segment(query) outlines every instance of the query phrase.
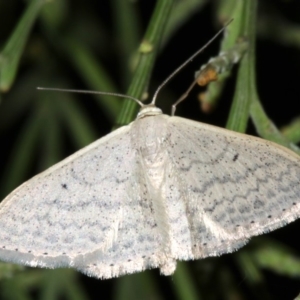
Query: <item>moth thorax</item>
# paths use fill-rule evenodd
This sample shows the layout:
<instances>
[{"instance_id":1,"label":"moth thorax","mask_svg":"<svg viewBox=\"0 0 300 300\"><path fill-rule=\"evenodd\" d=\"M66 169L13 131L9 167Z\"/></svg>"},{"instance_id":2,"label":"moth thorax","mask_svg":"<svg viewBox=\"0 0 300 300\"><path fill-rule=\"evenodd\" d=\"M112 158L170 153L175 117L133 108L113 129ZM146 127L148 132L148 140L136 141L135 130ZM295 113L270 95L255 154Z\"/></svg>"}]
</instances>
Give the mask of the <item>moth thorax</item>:
<instances>
[{"instance_id":1,"label":"moth thorax","mask_svg":"<svg viewBox=\"0 0 300 300\"><path fill-rule=\"evenodd\" d=\"M137 119L140 119L149 116L160 115L162 114L162 110L158 108L152 104L142 106L137 116Z\"/></svg>"}]
</instances>

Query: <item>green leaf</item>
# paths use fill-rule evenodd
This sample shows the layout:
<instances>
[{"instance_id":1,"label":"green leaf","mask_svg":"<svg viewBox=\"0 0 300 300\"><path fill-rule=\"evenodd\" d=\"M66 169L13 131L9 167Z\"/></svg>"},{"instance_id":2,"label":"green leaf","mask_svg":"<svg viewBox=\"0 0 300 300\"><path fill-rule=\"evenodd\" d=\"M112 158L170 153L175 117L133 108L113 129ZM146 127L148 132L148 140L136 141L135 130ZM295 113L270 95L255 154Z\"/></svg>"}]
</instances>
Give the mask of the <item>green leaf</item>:
<instances>
[{"instance_id":1,"label":"green leaf","mask_svg":"<svg viewBox=\"0 0 300 300\"><path fill-rule=\"evenodd\" d=\"M0 55L0 91L8 91L13 83L15 79L17 72L19 66L20 58L24 50L25 45L29 37L30 32L33 25L43 4L47 1L44 0L32 0L28 5L27 9L22 17L18 23L14 31L4 47L4 48Z\"/></svg>"}]
</instances>

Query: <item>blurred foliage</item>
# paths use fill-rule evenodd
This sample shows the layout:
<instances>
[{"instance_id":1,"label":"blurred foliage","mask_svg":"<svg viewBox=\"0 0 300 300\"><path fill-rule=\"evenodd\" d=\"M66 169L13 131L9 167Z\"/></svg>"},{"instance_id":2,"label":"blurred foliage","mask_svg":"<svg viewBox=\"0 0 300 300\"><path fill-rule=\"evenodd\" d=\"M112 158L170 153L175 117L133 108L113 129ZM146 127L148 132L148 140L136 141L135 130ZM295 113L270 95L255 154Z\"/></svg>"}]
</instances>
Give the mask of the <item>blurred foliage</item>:
<instances>
[{"instance_id":1,"label":"blurred foliage","mask_svg":"<svg viewBox=\"0 0 300 300\"><path fill-rule=\"evenodd\" d=\"M244 132L250 115L253 123L248 128L249 132L275 141L298 151L296 144L300 141L299 107L300 36L299 1L260 1L257 9L257 1L227 0L178 0L136 1L122 0L100 1L59 0L0 1L0 112L1 158L0 195L4 196L29 177L57 162L67 155L109 132L112 127L127 123L133 120L138 107L131 101L112 97L37 91L36 86L84 89L127 93L143 100L182 62L208 40L228 20L234 16L234 21L228 28L218 50L218 41L204 52L201 63L206 64L209 57L232 46L240 36L249 40L249 49L240 64L238 72L235 68L221 81L211 83L205 93L213 100L214 111L209 115L204 115L195 101L196 95L191 91L190 99L178 107L177 114L204 121ZM180 262L173 277L162 277L154 270L103 281L84 276L71 269L48 270L27 268L0 262L0 299L110 299L274 299L295 299L300 292L300 263L298 235L299 221L266 236L255 238L243 249L233 254L191 262ZM200 67L193 61L163 89L156 103L166 111L170 106L193 80L194 72ZM282 133L274 124L285 127ZM152 72L156 58L158 62ZM264 111L271 115L273 122Z\"/></svg>"}]
</instances>

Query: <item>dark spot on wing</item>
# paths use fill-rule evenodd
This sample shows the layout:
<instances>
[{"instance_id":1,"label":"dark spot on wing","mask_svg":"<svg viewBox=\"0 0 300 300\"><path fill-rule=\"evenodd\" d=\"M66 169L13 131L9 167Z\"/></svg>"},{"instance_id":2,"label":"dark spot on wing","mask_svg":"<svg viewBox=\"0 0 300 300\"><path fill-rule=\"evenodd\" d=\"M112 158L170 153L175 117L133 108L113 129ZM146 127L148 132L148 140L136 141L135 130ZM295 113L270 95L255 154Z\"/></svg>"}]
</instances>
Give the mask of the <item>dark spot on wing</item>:
<instances>
[{"instance_id":1,"label":"dark spot on wing","mask_svg":"<svg viewBox=\"0 0 300 300\"><path fill-rule=\"evenodd\" d=\"M238 159L239 155L240 154L235 154L233 158L234 163L237 159Z\"/></svg>"}]
</instances>

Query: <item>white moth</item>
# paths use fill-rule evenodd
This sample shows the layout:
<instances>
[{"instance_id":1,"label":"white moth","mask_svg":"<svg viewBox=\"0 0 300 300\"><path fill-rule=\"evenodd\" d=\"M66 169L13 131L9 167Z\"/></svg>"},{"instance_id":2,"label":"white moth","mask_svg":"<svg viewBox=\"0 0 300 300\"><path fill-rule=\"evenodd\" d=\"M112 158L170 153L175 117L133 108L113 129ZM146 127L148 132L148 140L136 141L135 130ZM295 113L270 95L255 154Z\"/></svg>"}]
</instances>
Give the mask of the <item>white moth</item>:
<instances>
[{"instance_id":1,"label":"white moth","mask_svg":"<svg viewBox=\"0 0 300 300\"><path fill-rule=\"evenodd\" d=\"M0 256L2 260L33 266L54 268L59 267L73 267L88 275L100 278L109 278L158 267L164 275L171 275L176 267L176 260L197 259L234 251L244 245L250 237L278 228L298 218L300 214L300 157L290 150L269 141L178 117L163 115L161 110L152 105L144 105L135 121L103 137L28 181L15 190L0 204Z\"/></svg>"},{"instance_id":2,"label":"white moth","mask_svg":"<svg viewBox=\"0 0 300 300\"><path fill-rule=\"evenodd\" d=\"M164 115L154 104L158 91L178 70L203 50L201 48L179 68L169 76L157 90L150 105L144 105L136 100L142 107L135 121L103 137L28 181L12 192L0 205L0 259L33 267L72 267L88 275L98 278L110 278L151 268L160 268L161 274L170 275L176 270L176 260L191 260L231 252L243 246L251 237L280 227L300 217L300 157L293 152L277 144L258 138L178 117ZM182 96L175 105L182 101Z\"/></svg>"}]
</instances>

